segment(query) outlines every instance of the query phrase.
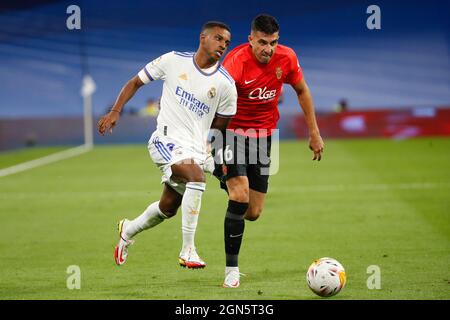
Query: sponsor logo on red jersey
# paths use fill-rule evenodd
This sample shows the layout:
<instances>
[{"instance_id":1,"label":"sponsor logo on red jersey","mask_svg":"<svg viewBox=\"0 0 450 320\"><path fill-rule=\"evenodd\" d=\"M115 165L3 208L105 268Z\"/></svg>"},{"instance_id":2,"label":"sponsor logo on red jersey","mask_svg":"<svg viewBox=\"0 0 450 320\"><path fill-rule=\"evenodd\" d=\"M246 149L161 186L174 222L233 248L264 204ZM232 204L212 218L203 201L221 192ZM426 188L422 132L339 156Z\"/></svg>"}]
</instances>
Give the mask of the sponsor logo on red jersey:
<instances>
[{"instance_id":1,"label":"sponsor logo on red jersey","mask_svg":"<svg viewBox=\"0 0 450 320\"><path fill-rule=\"evenodd\" d=\"M271 100L275 98L277 93L277 90L276 89L272 90L267 90L267 87L263 87L265 88L257 88L250 92L248 96L249 99L269 100Z\"/></svg>"}]
</instances>

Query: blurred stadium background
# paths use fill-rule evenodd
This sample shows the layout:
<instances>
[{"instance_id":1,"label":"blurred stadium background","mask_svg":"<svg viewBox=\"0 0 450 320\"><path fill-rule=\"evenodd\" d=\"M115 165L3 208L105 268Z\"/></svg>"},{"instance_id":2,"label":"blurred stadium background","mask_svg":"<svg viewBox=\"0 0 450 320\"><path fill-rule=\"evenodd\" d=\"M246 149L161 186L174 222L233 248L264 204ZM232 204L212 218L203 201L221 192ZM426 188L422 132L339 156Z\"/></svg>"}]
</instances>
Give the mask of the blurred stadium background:
<instances>
[{"instance_id":1,"label":"blurred stadium background","mask_svg":"<svg viewBox=\"0 0 450 320\"><path fill-rule=\"evenodd\" d=\"M385 137L404 138L427 135L450 135L450 104L449 1L427 0L425 8L422 1L376 1L382 9L382 30L367 30L366 25L368 1L351 1L322 0L315 1L253 1L230 1L225 4L202 1L190 1L187 8L184 1L176 1L168 7L164 1L135 1L126 5L121 1L4 1L0 7L0 54L1 62L0 83L0 151L32 145L69 145L83 143L83 102L80 92L83 74L89 73L95 81L97 89L93 96L93 112L96 119L110 107L123 84L150 60L168 51L196 51L199 27L207 20L221 20L227 22L233 30L232 47L246 41L252 19L257 13L268 12L279 18L281 26L281 42L295 49L313 93L323 137ZM140 91L127 107L119 129L113 136L101 139L95 135L95 143L124 142L144 142L155 125L154 117L162 85L157 82ZM292 89L286 86L281 106L280 134L283 139L305 137L306 130ZM67 30L66 25L66 7L75 3L81 7L81 30ZM346 104L346 112L336 112L342 104Z\"/></svg>"},{"instance_id":2,"label":"blurred stadium background","mask_svg":"<svg viewBox=\"0 0 450 320\"><path fill-rule=\"evenodd\" d=\"M146 143L154 128L162 82L156 82L142 88L126 107L114 134L103 137L94 132L94 145L105 144L84 155L41 168L0 178L1 259L0 298L13 299L41 298L176 299L314 299L304 283L304 273L312 259L330 255L343 263L349 275L348 287L336 299L449 299L450 233L450 138L450 2L438 0L418 1L358 1L354 0L278 1L107 1L22 1L0 2L0 173L8 174L8 167L81 145L85 142L83 98L80 94L83 76L90 75L97 85L92 97L93 124L111 106L123 84L152 59L168 51L196 51L200 26L207 20L222 20L231 26L233 34L232 47L246 41L252 18L263 11L276 16L281 26L281 43L295 48L314 97L320 129L326 144L324 160L315 165L305 142L307 130L292 88L286 86L280 107L281 171L273 177L263 219L247 227L241 260L242 272L251 274L237 292L224 292L220 287L223 272L222 231L225 196L213 181L209 185L197 236L205 259L210 263L202 274L179 272L176 262L180 240L179 219L173 219L162 227L143 235L133 249L133 260L118 272L111 259L116 237L114 225L123 216L133 217L160 194L160 175L147 156ZM79 265L83 273L82 290L67 290L65 270L71 264ZM380 265L383 273L382 290L368 290L366 268L372 264ZM381 7L381 30L368 30L366 9L371 3ZM81 30L68 30L66 8L74 3L81 8ZM275 248L269 255L266 248Z\"/></svg>"}]
</instances>

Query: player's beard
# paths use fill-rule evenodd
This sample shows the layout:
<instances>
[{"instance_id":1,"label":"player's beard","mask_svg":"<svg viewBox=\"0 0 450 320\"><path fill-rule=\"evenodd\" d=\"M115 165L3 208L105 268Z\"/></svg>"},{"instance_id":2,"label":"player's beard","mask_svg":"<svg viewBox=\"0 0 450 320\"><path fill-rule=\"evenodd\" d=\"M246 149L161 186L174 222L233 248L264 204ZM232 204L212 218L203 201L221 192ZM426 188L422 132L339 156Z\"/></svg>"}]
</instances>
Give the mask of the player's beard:
<instances>
[{"instance_id":1,"label":"player's beard","mask_svg":"<svg viewBox=\"0 0 450 320\"><path fill-rule=\"evenodd\" d=\"M212 65L213 65L219 60L214 56L215 54L215 52L213 56L210 55L208 59L209 63Z\"/></svg>"},{"instance_id":2,"label":"player's beard","mask_svg":"<svg viewBox=\"0 0 450 320\"><path fill-rule=\"evenodd\" d=\"M219 50L213 50L208 56L209 59L208 59L210 63L214 64L218 61L220 60L221 56L219 57L216 52L217 51Z\"/></svg>"}]
</instances>

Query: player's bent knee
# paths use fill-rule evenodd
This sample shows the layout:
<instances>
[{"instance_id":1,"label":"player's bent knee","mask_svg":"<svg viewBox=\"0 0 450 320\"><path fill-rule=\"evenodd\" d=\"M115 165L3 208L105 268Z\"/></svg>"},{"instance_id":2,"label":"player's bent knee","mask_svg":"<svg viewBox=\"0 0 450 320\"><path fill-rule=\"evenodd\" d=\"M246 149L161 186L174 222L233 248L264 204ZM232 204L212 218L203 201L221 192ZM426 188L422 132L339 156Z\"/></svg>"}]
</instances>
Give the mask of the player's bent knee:
<instances>
[{"instance_id":1,"label":"player's bent knee","mask_svg":"<svg viewBox=\"0 0 450 320\"><path fill-rule=\"evenodd\" d=\"M234 187L232 188L228 188L229 195L229 199L234 201L244 203L248 203L249 201L249 193L248 188L242 187Z\"/></svg>"},{"instance_id":2,"label":"player's bent knee","mask_svg":"<svg viewBox=\"0 0 450 320\"><path fill-rule=\"evenodd\" d=\"M228 180L227 182L227 186L229 195L229 199L235 201L243 203L248 203L249 201L249 189L247 177L242 177L238 176L240 177L234 177Z\"/></svg>"},{"instance_id":3,"label":"player's bent knee","mask_svg":"<svg viewBox=\"0 0 450 320\"><path fill-rule=\"evenodd\" d=\"M198 166L197 165L193 165L185 171L185 175L184 177L186 181L185 180L186 183L193 182L198 182L205 183L206 181L205 175L203 170Z\"/></svg>"},{"instance_id":4,"label":"player's bent knee","mask_svg":"<svg viewBox=\"0 0 450 320\"><path fill-rule=\"evenodd\" d=\"M262 212L262 208L249 207L245 215L245 219L251 221L255 221L261 216Z\"/></svg>"},{"instance_id":5,"label":"player's bent knee","mask_svg":"<svg viewBox=\"0 0 450 320\"><path fill-rule=\"evenodd\" d=\"M256 215L246 214L245 217L246 220L251 221L256 221L259 217L259 215Z\"/></svg>"},{"instance_id":6,"label":"player's bent knee","mask_svg":"<svg viewBox=\"0 0 450 320\"><path fill-rule=\"evenodd\" d=\"M172 175L171 179L179 183L200 182L205 183L206 181L205 175L203 170L197 165L191 165L193 164L187 165L178 165L180 164L172 166Z\"/></svg>"},{"instance_id":7,"label":"player's bent knee","mask_svg":"<svg viewBox=\"0 0 450 320\"><path fill-rule=\"evenodd\" d=\"M190 176L189 177L187 182L200 182L205 183L206 181L206 179L203 171L198 171L200 172L196 172Z\"/></svg>"}]
</instances>

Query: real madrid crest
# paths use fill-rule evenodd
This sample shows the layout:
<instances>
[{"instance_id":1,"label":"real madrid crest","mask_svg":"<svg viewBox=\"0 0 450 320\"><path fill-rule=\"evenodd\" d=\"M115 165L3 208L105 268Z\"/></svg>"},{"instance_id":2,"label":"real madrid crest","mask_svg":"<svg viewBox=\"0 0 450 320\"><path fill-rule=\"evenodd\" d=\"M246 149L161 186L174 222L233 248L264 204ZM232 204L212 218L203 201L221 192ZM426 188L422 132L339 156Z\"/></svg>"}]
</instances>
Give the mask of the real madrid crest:
<instances>
[{"instance_id":1,"label":"real madrid crest","mask_svg":"<svg viewBox=\"0 0 450 320\"><path fill-rule=\"evenodd\" d=\"M215 87L211 87L207 94L210 99L214 98L216 95L216 91Z\"/></svg>"},{"instance_id":2,"label":"real madrid crest","mask_svg":"<svg viewBox=\"0 0 450 320\"><path fill-rule=\"evenodd\" d=\"M283 72L281 68L282 67L277 67L276 70L275 74L276 74L277 79L280 80L282 76Z\"/></svg>"}]
</instances>

